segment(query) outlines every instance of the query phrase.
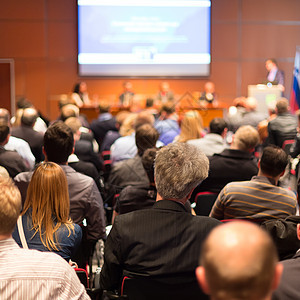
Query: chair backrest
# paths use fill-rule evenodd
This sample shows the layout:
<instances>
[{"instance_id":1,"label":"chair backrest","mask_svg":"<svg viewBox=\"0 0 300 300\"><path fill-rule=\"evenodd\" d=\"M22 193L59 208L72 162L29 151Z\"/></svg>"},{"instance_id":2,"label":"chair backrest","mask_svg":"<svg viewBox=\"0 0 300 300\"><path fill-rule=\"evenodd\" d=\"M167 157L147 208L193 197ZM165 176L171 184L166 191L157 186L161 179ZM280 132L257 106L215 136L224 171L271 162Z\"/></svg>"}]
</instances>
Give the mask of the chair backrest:
<instances>
[{"instance_id":1,"label":"chair backrest","mask_svg":"<svg viewBox=\"0 0 300 300\"><path fill-rule=\"evenodd\" d=\"M80 281L85 287L86 288L90 287L89 286L88 278L88 274L86 270L82 268L75 268L75 271L77 275L80 280Z\"/></svg>"},{"instance_id":2,"label":"chair backrest","mask_svg":"<svg viewBox=\"0 0 300 300\"><path fill-rule=\"evenodd\" d=\"M124 277L123 280L121 290L121 296L126 296L128 300L168 300L166 299L179 300L185 299L194 300L207 300L210 298L205 294L204 294L197 283L196 279L190 282L186 283L169 283L166 280L160 281L148 278L134 278Z\"/></svg>"},{"instance_id":3,"label":"chair backrest","mask_svg":"<svg viewBox=\"0 0 300 300\"><path fill-rule=\"evenodd\" d=\"M205 216L209 216L211 210L216 200L218 195L217 193L207 192L200 192L196 195L195 199L196 205L194 209L195 213L198 215Z\"/></svg>"},{"instance_id":4,"label":"chair backrest","mask_svg":"<svg viewBox=\"0 0 300 300\"><path fill-rule=\"evenodd\" d=\"M285 140L282 145L282 149L288 154L290 153L290 149L294 142L294 140Z\"/></svg>"}]
</instances>

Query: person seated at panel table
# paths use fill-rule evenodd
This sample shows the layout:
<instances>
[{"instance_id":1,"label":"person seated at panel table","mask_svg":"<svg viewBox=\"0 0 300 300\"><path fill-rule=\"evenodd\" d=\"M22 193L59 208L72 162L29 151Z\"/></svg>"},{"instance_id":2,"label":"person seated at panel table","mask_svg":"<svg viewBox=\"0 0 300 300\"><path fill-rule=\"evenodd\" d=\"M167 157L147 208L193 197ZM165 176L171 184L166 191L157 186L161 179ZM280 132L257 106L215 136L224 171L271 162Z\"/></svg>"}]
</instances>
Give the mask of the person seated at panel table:
<instances>
[{"instance_id":1,"label":"person seated at panel table","mask_svg":"<svg viewBox=\"0 0 300 300\"><path fill-rule=\"evenodd\" d=\"M119 101L120 105L127 108L131 106L133 101L133 98L135 94L132 89L133 87L132 83L128 81L127 81L123 83L123 92L119 97Z\"/></svg>"},{"instance_id":2,"label":"person seated at panel table","mask_svg":"<svg viewBox=\"0 0 300 300\"><path fill-rule=\"evenodd\" d=\"M81 107L86 104L91 104L91 102L89 98L87 88L87 84L84 82L79 82L75 84L72 95L71 96L72 99L78 107Z\"/></svg>"},{"instance_id":3,"label":"person seated at panel table","mask_svg":"<svg viewBox=\"0 0 300 300\"><path fill-rule=\"evenodd\" d=\"M207 82L206 82L204 86L204 90L201 94L199 100L201 102L212 103L217 104L217 97L215 91L215 85L213 82L209 81Z\"/></svg>"},{"instance_id":4,"label":"person seated at panel table","mask_svg":"<svg viewBox=\"0 0 300 300\"><path fill-rule=\"evenodd\" d=\"M156 104L164 104L170 101L174 101L174 95L172 91L170 89L169 83L167 82L162 82L160 85L160 89L157 95L156 99L158 103Z\"/></svg>"}]
</instances>

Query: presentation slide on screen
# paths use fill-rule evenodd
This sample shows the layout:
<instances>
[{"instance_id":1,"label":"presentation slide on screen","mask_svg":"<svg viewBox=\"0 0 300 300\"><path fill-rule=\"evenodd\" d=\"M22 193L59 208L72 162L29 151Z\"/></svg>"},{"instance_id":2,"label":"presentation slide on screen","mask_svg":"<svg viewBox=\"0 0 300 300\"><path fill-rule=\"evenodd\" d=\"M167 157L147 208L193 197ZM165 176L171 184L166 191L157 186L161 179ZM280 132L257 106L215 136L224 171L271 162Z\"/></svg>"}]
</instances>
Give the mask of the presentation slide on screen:
<instances>
[{"instance_id":1,"label":"presentation slide on screen","mask_svg":"<svg viewBox=\"0 0 300 300\"><path fill-rule=\"evenodd\" d=\"M189 1L161 0L78 0L78 59L80 75L127 76L205 76L209 75L210 55L210 1L201 1L193 0Z\"/></svg>"}]
</instances>

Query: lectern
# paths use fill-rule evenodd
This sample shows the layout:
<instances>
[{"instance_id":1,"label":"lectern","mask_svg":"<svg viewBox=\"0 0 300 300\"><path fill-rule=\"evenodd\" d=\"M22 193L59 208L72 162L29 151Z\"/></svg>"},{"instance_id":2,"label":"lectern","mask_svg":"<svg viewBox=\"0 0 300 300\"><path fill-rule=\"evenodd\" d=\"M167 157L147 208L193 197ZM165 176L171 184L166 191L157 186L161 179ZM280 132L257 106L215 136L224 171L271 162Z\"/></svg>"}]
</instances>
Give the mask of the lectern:
<instances>
[{"instance_id":1,"label":"lectern","mask_svg":"<svg viewBox=\"0 0 300 300\"><path fill-rule=\"evenodd\" d=\"M264 113L268 113L268 106L273 102L282 97L282 92L279 87L280 86L274 85L267 85L259 84L257 85L248 85L248 97L253 97L257 99L258 103L257 111Z\"/></svg>"}]
</instances>

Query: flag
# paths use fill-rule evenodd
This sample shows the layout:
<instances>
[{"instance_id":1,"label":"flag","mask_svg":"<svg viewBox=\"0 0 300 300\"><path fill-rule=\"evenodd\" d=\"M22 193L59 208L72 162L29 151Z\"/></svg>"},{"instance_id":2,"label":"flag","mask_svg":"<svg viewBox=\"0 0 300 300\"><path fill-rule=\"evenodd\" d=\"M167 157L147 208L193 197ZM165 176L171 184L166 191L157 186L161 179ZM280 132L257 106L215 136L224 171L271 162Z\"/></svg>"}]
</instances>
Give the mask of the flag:
<instances>
[{"instance_id":1,"label":"flag","mask_svg":"<svg viewBox=\"0 0 300 300\"><path fill-rule=\"evenodd\" d=\"M300 77L299 73L300 65L300 46L297 46L296 49L295 62L294 66L293 79L293 83L290 98L290 103L291 111L294 112L300 108Z\"/></svg>"}]
</instances>

